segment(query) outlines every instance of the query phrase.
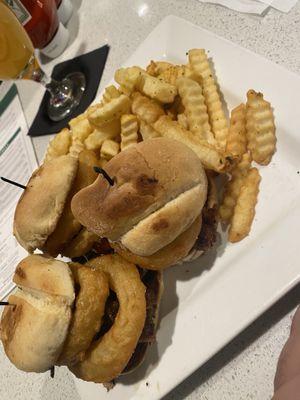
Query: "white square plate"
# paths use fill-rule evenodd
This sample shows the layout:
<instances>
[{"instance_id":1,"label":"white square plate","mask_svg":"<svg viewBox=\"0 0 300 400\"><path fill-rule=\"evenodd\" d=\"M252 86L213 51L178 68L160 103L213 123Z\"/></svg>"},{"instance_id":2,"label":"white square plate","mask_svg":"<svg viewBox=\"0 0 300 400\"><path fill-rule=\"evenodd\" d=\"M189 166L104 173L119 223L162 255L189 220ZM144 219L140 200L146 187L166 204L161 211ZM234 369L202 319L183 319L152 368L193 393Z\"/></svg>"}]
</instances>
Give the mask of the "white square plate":
<instances>
[{"instance_id":1,"label":"white square plate","mask_svg":"<svg viewBox=\"0 0 300 400\"><path fill-rule=\"evenodd\" d=\"M157 343L149 349L144 363L136 372L121 379L114 389L107 394L101 386L76 380L76 384L83 400L91 400L103 398L110 400L159 399L205 362L290 289L300 280L299 251L300 193L300 120L299 115L300 93L300 77L267 60L216 35L177 17L169 16L162 21L139 47L126 64L146 66L149 61L165 59L180 63L186 63L186 51L191 48L205 48L213 60L218 80L229 109L244 101L247 90L251 88L263 92L267 100L271 101L275 111L278 143L277 152L269 166L260 168L262 180L255 220L249 237L237 244L221 244L217 251L213 251L192 263L172 268L164 273L165 289L161 311L162 318L157 336Z\"/></svg>"}]
</instances>

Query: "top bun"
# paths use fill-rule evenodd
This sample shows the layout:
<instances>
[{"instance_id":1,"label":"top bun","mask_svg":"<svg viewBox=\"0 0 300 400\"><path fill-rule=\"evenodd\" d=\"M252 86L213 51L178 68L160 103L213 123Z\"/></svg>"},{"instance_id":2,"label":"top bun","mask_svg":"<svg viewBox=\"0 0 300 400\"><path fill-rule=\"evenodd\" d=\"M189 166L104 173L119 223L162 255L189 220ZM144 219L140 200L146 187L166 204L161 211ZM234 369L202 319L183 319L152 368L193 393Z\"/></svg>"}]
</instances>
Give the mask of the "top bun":
<instances>
[{"instance_id":1,"label":"top bun","mask_svg":"<svg viewBox=\"0 0 300 400\"><path fill-rule=\"evenodd\" d=\"M155 138L132 146L117 155L105 165L105 170L115 182L112 187L101 174L93 184L77 193L72 200L72 210L76 219L90 231L101 237L106 237L112 241L117 241L141 221L183 193L199 185L201 186L202 196L206 198L207 184L206 174L199 159L193 151L183 144L177 141L165 138ZM200 200L197 215L201 213L202 204ZM194 216L190 222L194 221Z\"/></svg>"},{"instance_id":2,"label":"top bun","mask_svg":"<svg viewBox=\"0 0 300 400\"><path fill-rule=\"evenodd\" d=\"M20 245L25 248L28 252L32 252L37 248L42 248L48 237L54 230L62 213L69 192L76 175L78 167L78 160L70 155L64 155L43 164L32 175L23 193L20 198L15 211L13 232Z\"/></svg>"},{"instance_id":3,"label":"top bun","mask_svg":"<svg viewBox=\"0 0 300 400\"><path fill-rule=\"evenodd\" d=\"M48 295L53 296L66 304L71 305L75 298L73 278L72 272L66 263L43 255L33 254L23 259L17 266L13 279L14 283L19 287L37 295L41 292Z\"/></svg>"}]
</instances>

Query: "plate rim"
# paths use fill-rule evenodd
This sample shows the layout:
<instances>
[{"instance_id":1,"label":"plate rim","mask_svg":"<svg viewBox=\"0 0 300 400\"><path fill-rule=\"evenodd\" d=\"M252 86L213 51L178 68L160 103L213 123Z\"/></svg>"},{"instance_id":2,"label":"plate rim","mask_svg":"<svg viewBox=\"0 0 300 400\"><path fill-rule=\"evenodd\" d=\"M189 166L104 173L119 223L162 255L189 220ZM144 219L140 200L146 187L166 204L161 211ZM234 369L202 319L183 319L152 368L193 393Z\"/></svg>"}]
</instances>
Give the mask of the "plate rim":
<instances>
[{"instance_id":1,"label":"plate rim","mask_svg":"<svg viewBox=\"0 0 300 400\"><path fill-rule=\"evenodd\" d=\"M242 324L235 330L230 339L226 340L221 344L215 347L212 353L181 375L180 380L177 380L172 383L165 384L163 388L161 386L159 397L150 392L148 397L144 392L142 398L149 399L157 399L167 394L209 360L213 356L250 325L261 315L265 312L282 297L300 282L300 270L299 275L287 285L286 285L260 307L255 315L253 313L252 317ZM165 29L173 29L172 24L180 23L182 25L188 25L201 31L203 31L209 36L215 38L232 46L239 48L258 59L263 60L274 67L281 70L281 72L289 74L299 80L300 75L273 61L245 47L219 35L207 29L197 25L183 18L170 14L162 19L138 46L134 52L121 66L125 66L131 63L131 59L135 57L137 52L143 51L147 41L151 40L151 37L155 35L158 30ZM143 393L137 393L132 397L135 399L141 398L136 395ZM110 80L108 84L112 83ZM103 92L101 90L100 96Z\"/></svg>"}]
</instances>

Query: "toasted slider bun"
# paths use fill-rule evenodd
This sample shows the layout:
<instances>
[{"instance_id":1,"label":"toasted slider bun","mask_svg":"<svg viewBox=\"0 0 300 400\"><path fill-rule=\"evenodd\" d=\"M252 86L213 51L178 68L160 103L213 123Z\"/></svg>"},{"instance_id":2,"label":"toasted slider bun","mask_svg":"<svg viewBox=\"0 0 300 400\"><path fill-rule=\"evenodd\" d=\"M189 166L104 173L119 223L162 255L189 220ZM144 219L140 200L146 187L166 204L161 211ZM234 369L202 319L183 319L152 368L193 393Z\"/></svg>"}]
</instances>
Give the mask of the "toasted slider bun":
<instances>
[{"instance_id":1,"label":"toasted slider bun","mask_svg":"<svg viewBox=\"0 0 300 400\"><path fill-rule=\"evenodd\" d=\"M78 167L78 160L70 155L66 155L54 159L45 163L34 172L19 200L15 211L13 232L20 245L25 248L28 252L32 252L37 248L42 248L50 234L54 231L61 216L69 193L76 175Z\"/></svg>"},{"instance_id":2,"label":"toasted slider bun","mask_svg":"<svg viewBox=\"0 0 300 400\"><path fill-rule=\"evenodd\" d=\"M82 227L80 223L75 219L71 210L71 202L72 198L78 191L94 182L97 177L97 175L93 168L99 162L94 152L89 150L82 150L78 156L78 166L77 173L65 203L63 211L55 229L51 235L48 238L42 249L45 253L49 254L53 257L55 257L59 254L65 255L64 250L78 233L79 233Z\"/></svg>"},{"instance_id":3,"label":"toasted slider bun","mask_svg":"<svg viewBox=\"0 0 300 400\"><path fill-rule=\"evenodd\" d=\"M105 165L105 170L115 181L113 187L101 176L91 185L78 192L72 199L72 210L75 217L90 231L101 237L106 237L111 241L120 243L133 253L142 256L149 256L170 243L190 226L200 214L207 195L207 180L205 172L199 159L188 147L174 140L163 138L155 138L130 147L116 156Z\"/></svg>"},{"instance_id":4,"label":"toasted slider bun","mask_svg":"<svg viewBox=\"0 0 300 400\"><path fill-rule=\"evenodd\" d=\"M67 334L68 328L71 318L71 309L65 305L59 305L53 302L46 296L36 297L27 292L17 291L15 295L11 295L8 300L13 306L6 307L3 313L1 321L1 337L6 355L17 368L27 372L44 372L50 369L55 363L60 353Z\"/></svg>"},{"instance_id":5,"label":"toasted slider bun","mask_svg":"<svg viewBox=\"0 0 300 400\"><path fill-rule=\"evenodd\" d=\"M164 206L141 221L121 238L121 244L130 251L141 256L150 256L169 244L174 240L182 233L187 230L199 215L199 208L202 209L205 199L206 192L203 192L203 186L199 184L191 189L183 193L173 200L169 202Z\"/></svg>"},{"instance_id":6,"label":"toasted slider bun","mask_svg":"<svg viewBox=\"0 0 300 400\"><path fill-rule=\"evenodd\" d=\"M125 248L119 243L113 241L111 244L115 251L125 259L146 269L157 270L162 270L176 264L177 263L187 256L193 247L200 232L201 228L201 216L196 218L196 219L188 229L182 233L172 242L155 253L149 256L139 256L131 252Z\"/></svg>"},{"instance_id":7,"label":"toasted slider bun","mask_svg":"<svg viewBox=\"0 0 300 400\"><path fill-rule=\"evenodd\" d=\"M52 296L58 300L69 305L73 304L75 298L73 276L70 269L66 263L43 255L33 254L23 259L17 266L13 279L14 283L20 288L27 291L30 291L34 294L44 294Z\"/></svg>"},{"instance_id":8,"label":"toasted slider bun","mask_svg":"<svg viewBox=\"0 0 300 400\"><path fill-rule=\"evenodd\" d=\"M1 338L6 355L17 368L29 372L44 372L52 367L56 362L60 354L67 335L72 313L71 308L75 295L72 275L67 264L59 261L46 259L42 262L43 256L28 256L17 268L17 272L14 277L14 282L21 285L15 294L10 296L8 300L11 305L5 307L1 320Z\"/></svg>"}]
</instances>

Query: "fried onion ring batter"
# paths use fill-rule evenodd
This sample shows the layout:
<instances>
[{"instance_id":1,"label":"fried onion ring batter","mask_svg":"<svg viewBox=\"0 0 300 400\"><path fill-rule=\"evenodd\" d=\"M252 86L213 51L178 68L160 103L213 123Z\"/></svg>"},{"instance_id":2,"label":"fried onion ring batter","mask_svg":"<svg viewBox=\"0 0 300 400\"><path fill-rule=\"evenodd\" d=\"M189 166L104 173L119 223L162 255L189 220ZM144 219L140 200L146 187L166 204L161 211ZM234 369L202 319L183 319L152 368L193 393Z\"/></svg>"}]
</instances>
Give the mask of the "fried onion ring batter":
<instances>
[{"instance_id":1,"label":"fried onion ring batter","mask_svg":"<svg viewBox=\"0 0 300 400\"><path fill-rule=\"evenodd\" d=\"M116 254L94 258L85 264L98 271L104 272L108 278L110 288L116 293L119 303L119 309L113 325L110 330L99 339L93 343L88 351L84 360L69 368L78 378L99 383L109 382L118 376L123 371L135 349L144 326L146 314L145 288L142 282L138 271L134 264L129 263Z\"/></svg>"},{"instance_id":2,"label":"fried onion ring batter","mask_svg":"<svg viewBox=\"0 0 300 400\"><path fill-rule=\"evenodd\" d=\"M58 365L71 365L82 360L95 335L99 330L104 312L106 300L109 294L109 288L107 276L99 270L95 270L77 263L69 263L76 284L80 287L79 292L76 297L75 307L69 330L68 335L64 344L63 350L58 361Z\"/></svg>"}]
</instances>

